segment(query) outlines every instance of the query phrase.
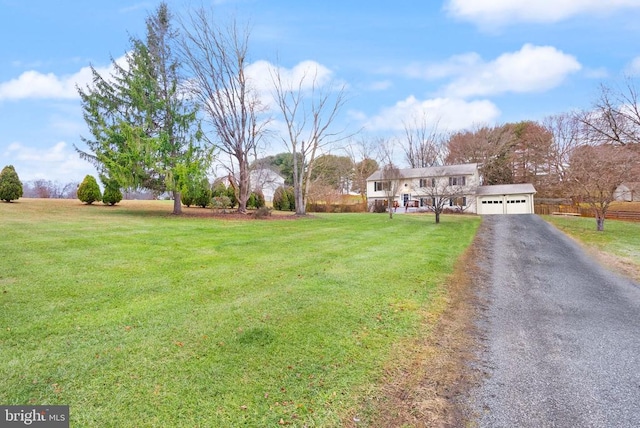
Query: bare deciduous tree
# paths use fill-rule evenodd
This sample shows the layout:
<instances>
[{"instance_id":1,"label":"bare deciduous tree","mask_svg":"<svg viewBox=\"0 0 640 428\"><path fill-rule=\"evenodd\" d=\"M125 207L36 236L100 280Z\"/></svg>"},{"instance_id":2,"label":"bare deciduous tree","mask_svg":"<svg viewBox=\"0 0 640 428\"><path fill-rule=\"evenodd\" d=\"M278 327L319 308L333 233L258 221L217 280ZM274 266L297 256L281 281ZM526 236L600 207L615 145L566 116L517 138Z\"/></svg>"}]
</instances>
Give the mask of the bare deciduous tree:
<instances>
[{"instance_id":1,"label":"bare deciduous tree","mask_svg":"<svg viewBox=\"0 0 640 428\"><path fill-rule=\"evenodd\" d=\"M630 178L631 172L636 163L635 157L629 147L610 145L584 145L574 149L570 161L569 175L572 186L572 194L581 202L589 204L595 216L598 231L604 230L605 216L610 205L614 200L614 192L617 186Z\"/></svg>"},{"instance_id":2,"label":"bare deciduous tree","mask_svg":"<svg viewBox=\"0 0 640 428\"><path fill-rule=\"evenodd\" d=\"M593 143L600 144L612 144L627 145L640 143L640 110L637 90L633 81L628 79L624 88L616 91L610 87L601 84L599 98L594 102L593 107L590 111L581 112L576 115L577 119L585 125L589 132L589 136L594 139Z\"/></svg>"},{"instance_id":3,"label":"bare deciduous tree","mask_svg":"<svg viewBox=\"0 0 640 428\"><path fill-rule=\"evenodd\" d=\"M378 139L378 149L380 161L384 165L380 171L380 184L385 195L387 203L387 209L389 213L389 218L392 219L395 206L395 198L400 188L402 179L404 178L402 172L394 163L394 148L390 141L382 139Z\"/></svg>"},{"instance_id":4,"label":"bare deciduous tree","mask_svg":"<svg viewBox=\"0 0 640 428\"><path fill-rule=\"evenodd\" d=\"M411 168L421 168L434 166L442 164L443 158L443 148L442 139L437 130L437 123L432 126L429 125L426 115L423 115L420 119L416 118L410 123L403 122L405 139L402 145L405 155L405 159Z\"/></svg>"},{"instance_id":5,"label":"bare deciduous tree","mask_svg":"<svg viewBox=\"0 0 640 428\"><path fill-rule=\"evenodd\" d=\"M462 177L450 177L445 174L444 170L440 171L436 170L433 177L421 180L420 194L427 200L427 206L435 213L435 223L439 225L441 214L449 207L458 211L463 211L467 207L465 191L465 182L458 182Z\"/></svg>"},{"instance_id":6,"label":"bare deciduous tree","mask_svg":"<svg viewBox=\"0 0 640 428\"><path fill-rule=\"evenodd\" d=\"M375 151L375 147L380 144L378 140L369 140L363 137L355 141L351 141L346 147L346 150L354 167L354 174L351 190L360 194L363 203L366 202L367 192L367 178L376 171L378 170L378 162L371 156Z\"/></svg>"},{"instance_id":7,"label":"bare deciduous tree","mask_svg":"<svg viewBox=\"0 0 640 428\"><path fill-rule=\"evenodd\" d=\"M338 140L338 135L342 132L331 132L330 128L345 102L345 86L322 85L318 78L318 69L307 70L297 81L288 81L277 67L272 73L272 79L274 86L274 97L280 112L286 128L286 135L281 135L281 139L293 156L293 182L296 211L296 215L305 215L310 180L316 158L322 149Z\"/></svg>"},{"instance_id":8,"label":"bare deciduous tree","mask_svg":"<svg viewBox=\"0 0 640 428\"><path fill-rule=\"evenodd\" d=\"M563 113L546 117L543 121L543 125L552 136L552 144L549 156L549 173L548 182L551 197L559 197L565 193L565 188L568 184L568 174L569 160L573 151L581 144L582 126L581 122L574 115L567 113Z\"/></svg>"},{"instance_id":9,"label":"bare deciduous tree","mask_svg":"<svg viewBox=\"0 0 640 428\"><path fill-rule=\"evenodd\" d=\"M239 212L246 212L246 205L250 195L250 156L256 153L269 120L264 115L266 110L261 103L257 92L247 75L248 58L249 30L239 28L235 20L223 28L215 25L213 15L202 8L190 15L189 26L183 25L184 37L181 44L181 52L186 67L191 74L191 92L198 101L207 121L215 131L219 141L213 141L208 137L209 142L229 157L230 163L227 168L234 179Z\"/></svg>"}]
</instances>

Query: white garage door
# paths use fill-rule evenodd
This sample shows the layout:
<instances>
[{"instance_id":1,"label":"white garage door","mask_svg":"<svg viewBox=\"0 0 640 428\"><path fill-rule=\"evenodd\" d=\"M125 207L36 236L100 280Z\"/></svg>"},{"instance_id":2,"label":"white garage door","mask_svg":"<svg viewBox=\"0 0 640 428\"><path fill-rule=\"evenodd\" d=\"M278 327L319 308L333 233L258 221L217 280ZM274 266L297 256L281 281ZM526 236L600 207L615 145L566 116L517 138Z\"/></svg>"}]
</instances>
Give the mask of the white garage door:
<instances>
[{"instance_id":1,"label":"white garage door","mask_svg":"<svg viewBox=\"0 0 640 428\"><path fill-rule=\"evenodd\" d=\"M504 205L502 197L482 197L480 203L480 207L479 214L504 214Z\"/></svg>"},{"instance_id":2,"label":"white garage door","mask_svg":"<svg viewBox=\"0 0 640 428\"><path fill-rule=\"evenodd\" d=\"M531 195L522 195L496 196L484 196L479 199L479 208L478 213L483 215L496 214L525 214L532 213Z\"/></svg>"},{"instance_id":3,"label":"white garage door","mask_svg":"<svg viewBox=\"0 0 640 428\"><path fill-rule=\"evenodd\" d=\"M529 199L528 195L517 195L513 196L508 196L506 199L506 214L527 214L531 212L530 209Z\"/></svg>"}]
</instances>

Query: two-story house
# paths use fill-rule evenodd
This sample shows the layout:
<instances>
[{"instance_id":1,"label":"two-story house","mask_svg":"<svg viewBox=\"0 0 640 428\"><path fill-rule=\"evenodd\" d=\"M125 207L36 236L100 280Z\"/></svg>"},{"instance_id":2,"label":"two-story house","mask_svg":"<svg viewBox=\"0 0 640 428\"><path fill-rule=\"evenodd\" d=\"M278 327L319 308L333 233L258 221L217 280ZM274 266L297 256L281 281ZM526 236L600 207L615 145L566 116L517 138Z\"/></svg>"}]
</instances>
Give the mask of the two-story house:
<instances>
[{"instance_id":1,"label":"two-story house","mask_svg":"<svg viewBox=\"0 0 640 428\"><path fill-rule=\"evenodd\" d=\"M480 214L504 214L533 213L533 197L535 190L531 184L483 186L478 164L468 164L452 165L394 170L392 174L384 170L378 170L367 179L367 197L370 205L379 204L387 205L390 198L394 207L398 207L414 209L433 210L436 206L441 208Z\"/></svg>"}]
</instances>

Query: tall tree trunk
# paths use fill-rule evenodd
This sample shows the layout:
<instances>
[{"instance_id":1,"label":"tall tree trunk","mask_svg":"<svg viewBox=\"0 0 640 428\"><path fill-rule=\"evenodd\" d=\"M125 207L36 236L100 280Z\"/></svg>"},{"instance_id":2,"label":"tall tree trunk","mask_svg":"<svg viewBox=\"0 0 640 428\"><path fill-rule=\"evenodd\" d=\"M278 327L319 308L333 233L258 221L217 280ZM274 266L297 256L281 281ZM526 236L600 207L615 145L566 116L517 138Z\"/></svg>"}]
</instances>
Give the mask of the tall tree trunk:
<instances>
[{"instance_id":1,"label":"tall tree trunk","mask_svg":"<svg viewBox=\"0 0 640 428\"><path fill-rule=\"evenodd\" d=\"M181 203L181 193L178 191L173 191L173 197L174 201L173 214L178 215L182 214Z\"/></svg>"}]
</instances>

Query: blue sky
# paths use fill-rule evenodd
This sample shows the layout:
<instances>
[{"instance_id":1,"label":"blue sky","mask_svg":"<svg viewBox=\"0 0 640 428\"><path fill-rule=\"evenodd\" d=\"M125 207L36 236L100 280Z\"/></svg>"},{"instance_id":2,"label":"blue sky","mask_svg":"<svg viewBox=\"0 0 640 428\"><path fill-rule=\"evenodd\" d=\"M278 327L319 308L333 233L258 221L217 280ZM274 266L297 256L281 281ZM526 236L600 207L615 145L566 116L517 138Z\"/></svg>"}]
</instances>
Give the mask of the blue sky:
<instances>
[{"instance_id":1,"label":"blue sky","mask_svg":"<svg viewBox=\"0 0 640 428\"><path fill-rule=\"evenodd\" d=\"M600 83L618 85L623 77L640 75L640 0L521 0L366 1L221 0L196 2L168 0L169 7L176 15L187 12L189 4L211 6L221 18L231 14L251 25L250 56L258 71L260 64L275 64L289 71L311 63L333 80L344 83L349 97L338 122L350 129L362 129L365 136L402 134L403 123L424 115L443 132L522 120L540 120L549 115L588 108L597 95ZM75 86L88 83L88 65L107 71L112 58L120 58L129 47L129 35L144 37L145 18L159 3L134 0L113 0L98 2L67 0L0 0L0 166L14 164L22 182L39 178L63 182L81 181L85 174L96 174L92 166L78 158L72 145L83 147L79 135L87 135Z\"/></svg>"}]
</instances>

